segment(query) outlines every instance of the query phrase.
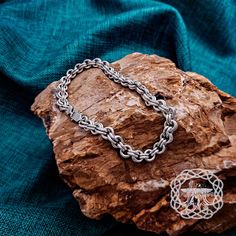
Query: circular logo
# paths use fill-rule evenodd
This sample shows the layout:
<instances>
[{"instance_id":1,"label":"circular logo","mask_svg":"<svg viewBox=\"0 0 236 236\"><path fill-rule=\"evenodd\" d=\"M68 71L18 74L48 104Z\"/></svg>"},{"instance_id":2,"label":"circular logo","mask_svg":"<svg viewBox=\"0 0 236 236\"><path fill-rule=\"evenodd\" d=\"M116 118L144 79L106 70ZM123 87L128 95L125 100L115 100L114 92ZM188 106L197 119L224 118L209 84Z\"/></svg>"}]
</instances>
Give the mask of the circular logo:
<instances>
[{"instance_id":1,"label":"circular logo","mask_svg":"<svg viewBox=\"0 0 236 236\"><path fill-rule=\"evenodd\" d=\"M171 199L170 203L171 207L185 219L208 219L212 217L218 210L222 208L223 204L223 183L213 172L209 170L199 169L191 169L187 170L183 170L170 184L171 190Z\"/></svg>"}]
</instances>

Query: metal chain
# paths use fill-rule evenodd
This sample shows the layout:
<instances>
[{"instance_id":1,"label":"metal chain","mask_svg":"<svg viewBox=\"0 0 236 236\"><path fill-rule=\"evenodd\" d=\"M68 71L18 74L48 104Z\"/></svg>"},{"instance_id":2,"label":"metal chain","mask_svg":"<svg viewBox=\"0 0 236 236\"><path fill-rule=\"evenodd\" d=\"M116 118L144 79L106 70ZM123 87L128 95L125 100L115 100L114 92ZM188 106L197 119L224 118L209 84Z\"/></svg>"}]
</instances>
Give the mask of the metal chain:
<instances>
[{"instance_id":1,"label":"metal chain","mask_svg":"<svg viewBox=\"0 0 236 236\"><path fill-rule=\"evenodd\" d=\"M74 68L67 71L66 75L62 77L56 91L57 104L60 110L65 112L75 122L81 127L89 131L93 134L99 134L103 139L108 140L114 148L119 149L120 155L124 158L131 158L135 162L141 162L145 160L149 162L154 160L157 154L160 154L164 152L167 144L173 142L173 134L178 126L174 116L174 109L166 104L165 100L158 99L150 93L148 89L138 81L127 79L112 68L107 61L103 61L99 58L92 59L94 60L87 59L82 63L76 64ZM145 151L135 150L129 145L124 142L121 136L115 134L112 127L104 127L103 124L90 119L85 115L75 110L74 106L69 103L68 99L68 91L67 93L68 86L77 75L86 69L92 68L100 68L107 77L112 81L137 92L145 102L146 106L152 106L156 112L162 112L165 118L164 129L160 136L160 140L155 143L151 149L146 149Z\"/></svg>"}]
</instances>

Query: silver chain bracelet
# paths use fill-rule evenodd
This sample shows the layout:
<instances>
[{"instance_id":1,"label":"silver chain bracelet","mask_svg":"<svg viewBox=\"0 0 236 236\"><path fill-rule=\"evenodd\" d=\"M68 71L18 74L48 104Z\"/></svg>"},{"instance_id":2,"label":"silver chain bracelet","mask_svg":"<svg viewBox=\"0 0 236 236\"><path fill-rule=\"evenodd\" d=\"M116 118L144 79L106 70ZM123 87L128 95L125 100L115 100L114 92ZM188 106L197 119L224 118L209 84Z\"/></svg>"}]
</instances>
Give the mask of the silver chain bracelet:
<instances>
[{"instance_id":1,"label":"silver chain bracelet","mask_svg":"<svg viewBox=\"0 0 236 236\"><path fill-rule=\"evenodd\" d=\"M108 140L114 148L119 149L120 155L124 158L131 158L135 162L141 162L144 160L150 162L154 160L157 154L160 154L164 152L167 144L173 142L173 133L178 127L174 117L174 109L166 104L166 102L162 99L158 99L150 93L148 89L138 81L128 79L121 75L112 68L107 61L102 61L99 57L92 60L86 59L83 63L79 63L75 65L74 69L69 69L64 77L62 77L56 91L57 104L60 110L65 112L69 117L81 127L89 131L93 134L100 134L103 139ZM163 131L160 136L160 140L155 143L151 149L146 149L145 151L135 150L129 145L124 142L122 137L114 133L113 127L104 127L102 123L91 120L85 115L75 110L74 106L69 103L68 99L68 91L67 93L68 86L77 75L86 69L92 68L90 67L100 68L103 72L112 81L137 92L145 102L146 106L152 106L156 112L162 112L165 118L164 127Z\"/></svg>"}]
</instances>

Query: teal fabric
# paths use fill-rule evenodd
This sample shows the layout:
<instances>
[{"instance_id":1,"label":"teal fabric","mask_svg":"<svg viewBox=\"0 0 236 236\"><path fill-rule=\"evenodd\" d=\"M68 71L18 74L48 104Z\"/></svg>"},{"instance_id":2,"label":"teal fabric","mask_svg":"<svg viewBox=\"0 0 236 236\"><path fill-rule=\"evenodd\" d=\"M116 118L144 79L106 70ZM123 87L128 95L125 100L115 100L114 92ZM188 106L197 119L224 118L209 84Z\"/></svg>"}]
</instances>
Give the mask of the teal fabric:
<instances>
[{"instance_id":1,"label":"teal fabric","mask_svg":"<svg viewBox=\"0 0 236 236\"><path fill-rule=\"evenodd\" d=\"M47 137L41 120L35 117L30 110L30 106L33 102L35 96L54 80L58 80L64 73L76 63L88 58L100 57L105 60L114 61L128 54L136 51L168 57L176 63L178 67L186 71L194 71L207 77L221 89L236 96L236 12L235 1L223 0L150 1L146 0L89 0L85 1L67 0L26 0L1 1L0 8L0 65L1 69L0 92L0 235L120 235L154 235L138 230L133 226L118 223L108 216L100 221L91 220L82 215L76 202L72 197L69 189L59 177L55 162L51 144ZM231 230L221 235L236 235L236 230Z\"/></svg>"}]
</instances>

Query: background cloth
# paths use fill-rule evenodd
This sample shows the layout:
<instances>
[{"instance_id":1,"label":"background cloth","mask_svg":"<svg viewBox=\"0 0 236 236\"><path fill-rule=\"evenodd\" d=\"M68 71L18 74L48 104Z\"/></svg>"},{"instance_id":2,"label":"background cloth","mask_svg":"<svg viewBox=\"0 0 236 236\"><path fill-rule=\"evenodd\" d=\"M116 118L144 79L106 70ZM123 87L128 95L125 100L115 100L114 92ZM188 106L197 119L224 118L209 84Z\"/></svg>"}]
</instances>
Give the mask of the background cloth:
<instances>
[{"instance_id":1,"label":"background cloth","mask_svg":"<svg viewBox=\"0 0 236 236\"><path fill-rule=\"evenodd\" d=\"M128 235L155 235L137 229L133 226L118 223L108 216L100 221L91 220L82 215L77 203L73 198L69 189L59 177L52 150L52 146L45 133L42 121L31 113L30 108L35 96L53 81L60 79L68 69L87 58L91 59L98 57L111 62L133 52L138 52L150 54L156 54L172 59L183 71L194 71L207 77L222 90L236 96L236 2L232 0L175 0L153 1L147 0L46 0L9 1L1 1L0 8L0 147L0 235L93 235L113 236ZM231 230L221 235L236 235L236 230Z\"/></svg>"}]
</instances>

